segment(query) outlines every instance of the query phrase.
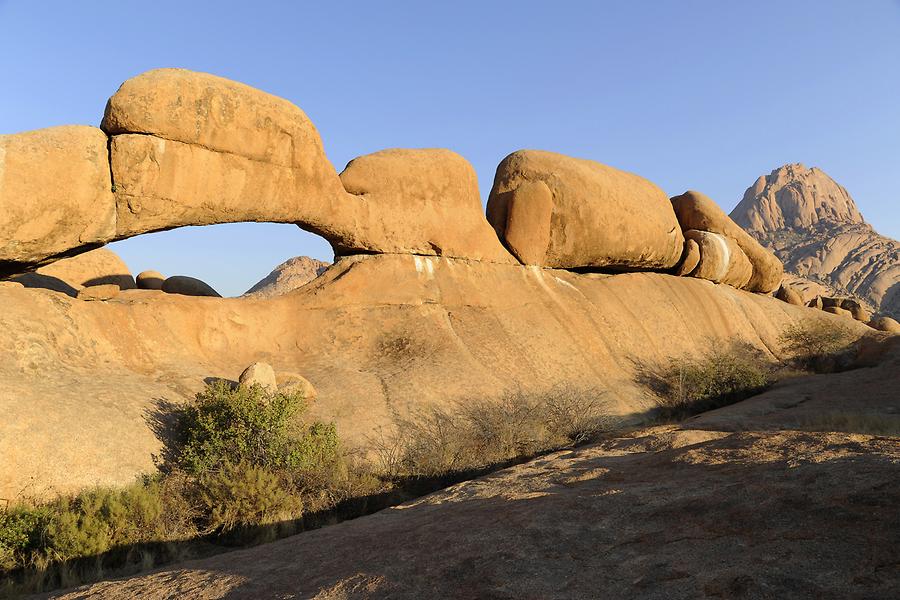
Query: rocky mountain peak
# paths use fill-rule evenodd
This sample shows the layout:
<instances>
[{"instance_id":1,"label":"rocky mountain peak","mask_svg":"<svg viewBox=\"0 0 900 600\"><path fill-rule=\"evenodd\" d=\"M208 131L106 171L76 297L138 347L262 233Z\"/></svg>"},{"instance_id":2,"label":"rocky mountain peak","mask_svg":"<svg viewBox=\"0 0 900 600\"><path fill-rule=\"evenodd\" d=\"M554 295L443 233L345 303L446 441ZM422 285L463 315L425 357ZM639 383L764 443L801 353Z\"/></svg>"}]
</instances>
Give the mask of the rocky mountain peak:
<instances>
[{"instance_id":1,"label":"rocky mountain peak","mask_svg":"<svg viewBox=\"0 0 900 600\"><path fill-rule=\"evenodd\" d=\"M754 184L747 189L741 201L731 213L732 219L756 237L764 237L769 233L785 229L803 230L815 227L861 224L865 222L854 201L847 191L824 172L816 167L808 168L799 162L785 165L772 171L769 175L759 177Z\"/></svg>"}]
</instances>

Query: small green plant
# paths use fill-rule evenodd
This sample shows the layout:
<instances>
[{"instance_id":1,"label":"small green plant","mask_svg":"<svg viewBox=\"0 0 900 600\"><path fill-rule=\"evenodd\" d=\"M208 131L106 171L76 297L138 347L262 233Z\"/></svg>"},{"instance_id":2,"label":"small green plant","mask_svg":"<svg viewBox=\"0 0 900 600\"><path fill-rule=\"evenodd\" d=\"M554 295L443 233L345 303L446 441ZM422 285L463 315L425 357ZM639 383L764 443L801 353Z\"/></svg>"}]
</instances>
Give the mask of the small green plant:
<instances>
[{"instance_id":1,"label":"small green plant","mask_svg":"<svg viewBox=\"0 0 900 600\"><path fill-rule=\"evenodd\" d=\"M656 386L661 395L660 416L666 420L679 420L695 414L737 402L759 393L769 387L773 382L772 371L749 349L740 347L727 350L713 350L698 358L683 358L670 361L669 365L657 378Z\"/></svg>"},{"instance_id":2,"label":"small green plant","mask_svg":"<svg viewBox=\"0 0 900 600\"><path fill-rule=\"evenodd\" d=\"M793 362L800 368L817 372L836 371L838 355L850 346L853 341L853 335L848 327L820 319L812 319L807 321L800 321L786 328L782 333L779 340L783 351L792 357Z\"/></svg>"}]
</instances>

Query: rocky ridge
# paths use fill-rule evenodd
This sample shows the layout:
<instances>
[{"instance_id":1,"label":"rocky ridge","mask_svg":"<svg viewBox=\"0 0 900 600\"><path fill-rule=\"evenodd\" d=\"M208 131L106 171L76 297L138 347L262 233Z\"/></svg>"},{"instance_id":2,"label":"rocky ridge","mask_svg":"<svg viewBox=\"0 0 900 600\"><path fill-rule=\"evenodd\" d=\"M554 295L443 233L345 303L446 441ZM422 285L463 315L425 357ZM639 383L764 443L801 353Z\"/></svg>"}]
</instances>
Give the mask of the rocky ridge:
<instances>
[{"instance_id":1,"label":"rocky ridge","mask_svg":"<svg viewBox=\"0 0 900 600\"><path fill-rule=\"evenodd\" d=\"M866 222L849 193L818 168L807 168L801 164L790 164L775 170L767 176L760 177L745 193L743 198L731 213L732 219L775 253L783 261L786 272L832 289L836 296L856 296L876 313L897 317L900 313L900 243L878 233Z\"/></svg>"}]
</instances>

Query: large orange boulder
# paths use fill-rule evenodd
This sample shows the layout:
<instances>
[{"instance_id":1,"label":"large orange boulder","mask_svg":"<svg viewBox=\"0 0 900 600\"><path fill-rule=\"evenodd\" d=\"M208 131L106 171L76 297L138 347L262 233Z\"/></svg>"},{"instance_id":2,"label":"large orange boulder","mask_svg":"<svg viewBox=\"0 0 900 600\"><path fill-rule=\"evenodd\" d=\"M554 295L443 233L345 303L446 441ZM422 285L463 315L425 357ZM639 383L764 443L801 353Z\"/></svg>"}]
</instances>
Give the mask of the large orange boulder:
<instances>
[{"instance_id":1,"label":"large orange boulder","mask_svg":"<svg viewBox=\"0 0 900 600\"><path fill-rule=\"evenodd\" d=\"M111 189L110 173L107 158L107 138L98 128L84 126L62 126L11 135L0 135L0 276L31 270L56 258L101 245L115 235L115 205Z\"/></svg>"},{"instance_id":2,"label":"large orange boulder","mask_svg":"<svg viewBox=\"0 0 900 600\"><path fill-rule=\"evenodd\" d=\"M618 270L670 269L679 263L683 250L684 238L670 203L661 189L646 179L596 162L544 151L520 150L506 157L498 167L487 207L488 220L509 249L524 263L559 268L606 268Z\"/></svg>"},{"instance_id":3,"label":"large orange boulder","mask_svg":"<svg viewBox=\"0 0 900 600\"><path fill-rule=\"evenodd\" d=\"M672 205L683 230L687 231L692 229L706 231L723 235L733 240L748 258L753 268L752 276L744 287L750 291L768 293L777 290L783 277L783 264L773 253L766 249L739 226L711 199L699 192L689 191L672 199Z\"/></svg>"},{"instance_id":4,"label":"large orange boulder","mask_svg":"<svg viewBox=\"0 0 900 600\"><path fill-rule=\"evenodd\" d=\"M435 255L513 264L515 260L504 248L484 216L475 170L465 158L451 151L443 149L389 149L353 159L339 176L344 189L354 197L354 228L347 228L347 238L333 241L337 254L369 252Z\"/></svg>"}]
</instances>

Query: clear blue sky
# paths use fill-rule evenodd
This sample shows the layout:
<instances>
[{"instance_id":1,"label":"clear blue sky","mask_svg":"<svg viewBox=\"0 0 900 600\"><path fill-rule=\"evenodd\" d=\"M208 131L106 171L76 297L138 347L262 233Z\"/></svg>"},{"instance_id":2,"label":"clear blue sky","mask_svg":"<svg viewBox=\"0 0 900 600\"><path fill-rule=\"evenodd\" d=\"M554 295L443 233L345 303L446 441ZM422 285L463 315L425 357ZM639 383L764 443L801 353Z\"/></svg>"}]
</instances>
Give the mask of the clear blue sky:
<instances>
[{"instance_id":1,"label":"clear blue sky","mask_svg":"<svg viewBox=\"0 0 900 600\"><path fill-rule=\"evenodd\" d=\"M388 147L448 147L469 159L476 168L486 197L497 164L510 150L540 148L596 160L646 176L673 195L690 188L703 190L730 211L756 177L790 161L821 167L851 192L866 218L883 233L900 239L900 2L887 0L727 2L686 0L598 2L398 2L66 1L0 1L0 132L9 133L67 123L98 124L106 101L122 81L147 69L179 66L229 77L294 101L316 122L331 160L339 171L353 157ZM113 244L135 273L147 268L202 277L226 295L242 293L280 261L302 254L331 260L327 243L290 225L237 224L163 232Z\"/></svg>"}]
</instances>

